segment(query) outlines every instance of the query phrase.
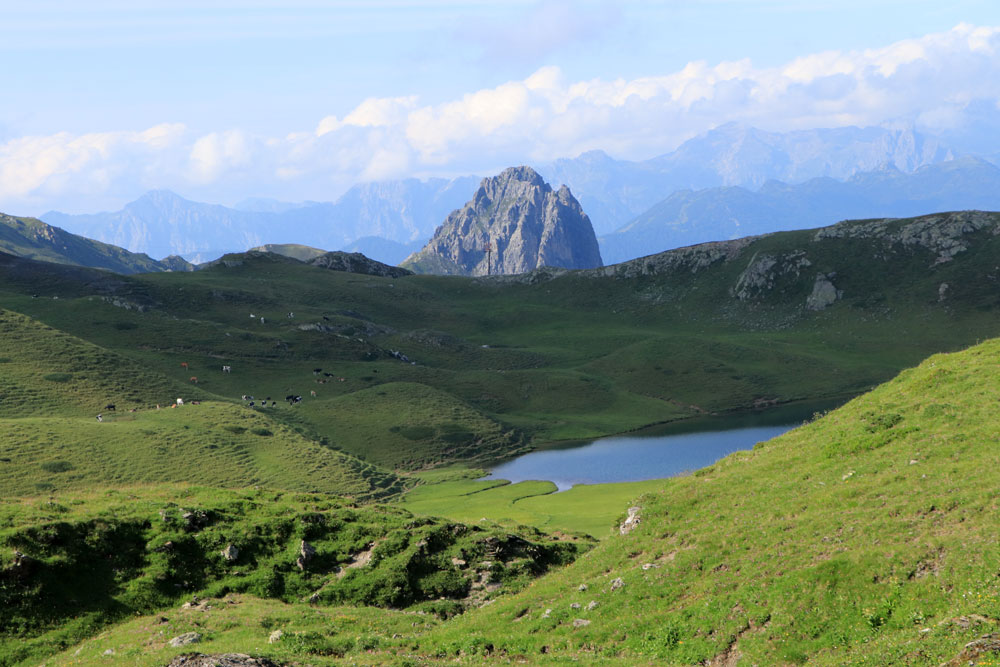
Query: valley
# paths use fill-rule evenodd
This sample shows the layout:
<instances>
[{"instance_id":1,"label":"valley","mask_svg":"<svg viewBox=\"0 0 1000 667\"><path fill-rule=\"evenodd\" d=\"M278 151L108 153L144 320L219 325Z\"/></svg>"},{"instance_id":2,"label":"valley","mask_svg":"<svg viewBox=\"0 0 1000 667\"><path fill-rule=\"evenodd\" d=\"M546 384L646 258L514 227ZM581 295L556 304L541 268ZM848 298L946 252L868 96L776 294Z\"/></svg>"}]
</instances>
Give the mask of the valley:
<instances>
[{"instance_id":1,"label":"valley","mask_svg":"<svg viewBox=\"0 0 1000 667\"><path fill-rule=\"evenodd\" d=\"M192 631L213 652L250 647L277 660L332 664L344 657L361 664L507 659L685 664L739 654L753 660L898 660L916 636L924 655L944 659L997 623L982 542L992 466L988 432L995 341L920 363L1000 335L996 317L1000 214L967 211L901 219L866 220L684 248L606 267L481 277L413 275L335 252L306 262L260 250L225 256L198 271L125 275L0 255L0 483L5 499L0 506L0 591L7 609L0 664L66 664L109 651L134 664L163 664L179 650L166 641ZM496 464L527 452L663 424L683 424L814 405L809 424L684 476L616 484L581 485L559 493L550 481L475 481ZM52 588L105 560L92 591ZM952 489L971 474L979 480L957 501ZM631 530L619 529L631 506L641 521ZM332 633L317 629L331 617L344 628ZM954 591L980 590L976 603ZM59 600L42 614L40 599ZM944 465L926 474L928 458Z\"/></svg>"}]
</instances>

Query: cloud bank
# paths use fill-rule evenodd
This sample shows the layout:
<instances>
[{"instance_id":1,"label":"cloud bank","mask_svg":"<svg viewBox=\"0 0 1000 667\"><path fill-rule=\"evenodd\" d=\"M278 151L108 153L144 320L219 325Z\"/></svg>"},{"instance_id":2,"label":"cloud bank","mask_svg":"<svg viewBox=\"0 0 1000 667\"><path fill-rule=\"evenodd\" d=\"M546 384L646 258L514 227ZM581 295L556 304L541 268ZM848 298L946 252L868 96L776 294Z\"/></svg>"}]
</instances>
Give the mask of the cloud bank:
<instances>
[{"instance_id":1,"label":"cloud bank","mask_svg":"<svg viewBox=\"0 0 1000 667\"><path fill-rule=\"evenodd\" d=\"M510 164L542 162L599 148L621 158L642 159L670 151L684 140L725 122L736 121L774 131L819 127L864 126L904 119L931 133L959 132L972 108L981 124L984 107L1000 117L1000 27L963 26L870 50L814 53L773 68L755 68L749 60L717 63L692 62L677 72L637 79L566 81L558 67L544 67L527 77L436 104L422 104L417 96L366 99L343 117L321 116L313 129L276 137L255 135L234 127L199 135L180 123L165 123L145 130L18 137L0 144L0 210L37 212L59 206L72 210L93 210L95 202L123 202L150 188L169 188L213 201L230 201L257 194L289 199L331 199L354 182L419 175L488 172Z\"/></svg>"}]
</instances>

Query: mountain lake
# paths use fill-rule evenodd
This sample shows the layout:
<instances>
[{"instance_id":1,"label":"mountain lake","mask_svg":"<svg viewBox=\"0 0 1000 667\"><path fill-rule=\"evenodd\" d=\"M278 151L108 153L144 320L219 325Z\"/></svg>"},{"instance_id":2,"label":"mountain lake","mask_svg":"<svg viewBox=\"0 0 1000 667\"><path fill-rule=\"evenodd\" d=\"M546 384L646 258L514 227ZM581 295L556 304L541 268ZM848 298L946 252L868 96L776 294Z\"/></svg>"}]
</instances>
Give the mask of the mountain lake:
<instances>
[{"instance_id":1,"label":"mountain lake","mask_svg":"<svg viewBox=\"0 0 1000 667\"><path fill-rule=\"evenodd\" d=\"M702 417L590 441L567 443L531 452L496 466L483 479L505 479L514 483L530 480L548 480L557 485L559 491L567 490L574 485L638 481L671 477L703 468L736 451L752 449L755 444L775 437L798 426L818 412L835 408L845 401L841 399L822 403L792 404L769 410L741 413L733 415Z\"/></svg>"}]
</instances>

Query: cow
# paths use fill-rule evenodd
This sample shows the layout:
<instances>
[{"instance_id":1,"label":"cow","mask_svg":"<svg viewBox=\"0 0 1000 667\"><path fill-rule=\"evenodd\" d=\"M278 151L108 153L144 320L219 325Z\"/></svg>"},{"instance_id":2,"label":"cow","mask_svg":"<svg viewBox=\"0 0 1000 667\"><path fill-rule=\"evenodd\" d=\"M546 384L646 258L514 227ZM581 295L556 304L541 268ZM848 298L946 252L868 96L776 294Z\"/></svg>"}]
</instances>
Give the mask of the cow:
<instances>
[{"instance_id":1,"label":"cow","mask_svg":"<svg viewBox=\"0 0 1000 667\"><path fill-rule=\"evenodd\" d=\"M115 404L108 403L105 407L105 411L116 411L116 407Z\"/></svg>"},{"instance_id":2,"label":"cow","mask_svg":"<svg viewBox=\"0 0 1000 667\"><path fill-rule=\"evenodd\" d=\"M183 369L188 369L189 365L188 362L181 362L180 365Z\"/></svg>"},{"instance_id":3,"label":"cow","mask_svg":"<svg viewBox=\"0 0 1000 667\"><path fill-rule=\"evenodd\" d=\"M196 384L198 383L198 379L197 376L191 376L189 381L192 383Z\"/></svg>"},{"instance_id":4,"label":"cow","mask_svg":"<svg viewBox=\"0 0 1000 667\"><path fill-rule=\"evenodd\" d=\"M223 365L222 368L222 372L226 373L230 373L231 371L231 366L229 365Z\"/></svg>"}]
</instances>

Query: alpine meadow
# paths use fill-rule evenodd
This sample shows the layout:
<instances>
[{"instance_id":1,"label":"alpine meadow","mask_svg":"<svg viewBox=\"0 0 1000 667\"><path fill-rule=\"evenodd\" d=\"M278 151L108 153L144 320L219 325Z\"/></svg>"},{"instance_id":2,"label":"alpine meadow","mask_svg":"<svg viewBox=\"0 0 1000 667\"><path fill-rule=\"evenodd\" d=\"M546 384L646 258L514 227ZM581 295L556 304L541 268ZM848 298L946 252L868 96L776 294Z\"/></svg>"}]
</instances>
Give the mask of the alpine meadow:
<instances>
[{"instance_id":1,"label":"alpine meadow","mask_svg":"<svg viewBox=\"0 0 1000 667\"><path fill-rule=\"evenodd\" d=\"M451 665L986 666L1000 659L1000 14L988 0L818 3L607 3L600 0L487 2L124 3L46 1L0 11L0 83L10 100L0 120L0 667L111 665L150 667L294 667Z\"/></svg>"}]
</instances>

